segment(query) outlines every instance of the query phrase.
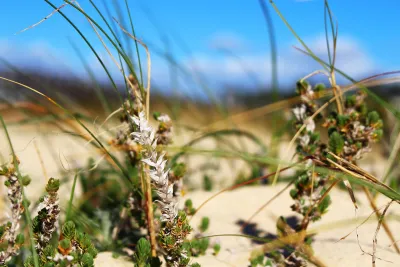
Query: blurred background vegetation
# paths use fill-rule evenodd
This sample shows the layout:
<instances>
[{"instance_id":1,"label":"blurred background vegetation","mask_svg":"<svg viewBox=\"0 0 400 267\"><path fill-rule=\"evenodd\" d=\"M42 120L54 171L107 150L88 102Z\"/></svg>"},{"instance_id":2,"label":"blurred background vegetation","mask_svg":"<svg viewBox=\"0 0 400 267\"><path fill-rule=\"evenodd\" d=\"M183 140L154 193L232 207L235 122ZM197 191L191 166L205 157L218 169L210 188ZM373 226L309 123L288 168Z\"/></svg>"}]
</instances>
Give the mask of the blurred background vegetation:
<instances>
[{"instance_id":1,"label":"blurred background vegetation","mask_svg":"<svg viewBox=\"0 0 400 267\"><path fill-rule=\"evenodd\" d=\"M99 27L96 32L83 14L71 5L62 6L64 1L28 1L17 0L3 2L0 24L0 76L22 84L0 80L0 111L8 126L24 171L30 174L35 182L33 188L28 190L29 197L40 195L45 183L43 177L57 176L70 187L62 187L65 201L73 191L78 178L78 196L71 215L79 227L96 237L96 246L101 250L121 250L125 244L113 244L110 225L114 223L128 193L119 179L123 176L108 158L99 152L99 147L85 131L65 111L54 106L47 98L29 90L21 84L34 88L57 102L93 131L111 152L117 154L111 143L120 124L119 120L105 120L122 105L128 87L117 65L121 65L123 72L129 73L126 61L121 58L114 44L127 53L140 84L147 85L148 61L145 49L123 32L118 23L148 47L151 57L151 111L160 111L171 115L174 127L174 144L167 148L173 162L183 162L187 164L183 194L193 189L212 191L256 178L274 171L283 155L288 155L287 144L294 134L291 110L299 101L295 93L296 81L321 67L316 61L298 49L304 49L267 1L211 1L186 1L88 0L79 2L83 10L92 17ZM332 1L333 19L338 26L338 36L335 66L358 82L381 73L386 73L381 80L371 79L368 88L379 97L367 99L370 108L379 111L385 120L384 140L360 165L378 177L388 177L390 185L398 189L400 168L395 164L400 146L400 125L398 121L400 103L398 78L389 72L399 69L400 51L397 46L400 36L393 31L400 28L400 22L396 13L400 6L400 1L386 1L373 5L358 1ZM326 61L330 60L326 36L326 13L323 0L284 0L277 4L294 29L317 56ZM8 162L10 153L5 142L0 142L0 163ZM123 169L132 177L137 178L137 170L122 160ZM322 82L330 87L325 77L317 75L308 80L313 84ZM344 88L352 82L338 74L337 83ZM295 174L291 171L278 181L287 181ZM126 244L137 237L135 232L134 237L126 236ZM63 6L59 13L52 13L55 7ZM112 43L100 28L111 36ZM270 184L270 180L261 183Z\"/></svg>"}]
</instances>

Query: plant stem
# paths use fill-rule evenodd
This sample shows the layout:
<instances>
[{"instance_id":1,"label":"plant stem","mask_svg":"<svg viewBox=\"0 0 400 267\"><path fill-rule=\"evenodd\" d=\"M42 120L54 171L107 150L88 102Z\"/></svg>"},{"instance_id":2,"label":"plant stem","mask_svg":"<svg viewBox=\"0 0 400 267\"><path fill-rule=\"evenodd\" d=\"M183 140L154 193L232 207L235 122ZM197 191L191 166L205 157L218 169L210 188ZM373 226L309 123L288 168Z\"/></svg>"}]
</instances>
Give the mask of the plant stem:
<instances>
[{"instance_id":1,"label":"plant stem","mask_svg":"<svg viewBox=\"0 0 400 267\"><path fill-rule=\"evenodd\" d=\"M143 164L142 165L142 182L144 182L144 187L145 193L144 191L145 198L146 212L148 231L150 239L152 257L156 257L156 251L157 247L155 231L154 224L154 216L153 205L151 187L151 183L150 178L148 174L148 166Z\"/></svg>"},{"instance_id":2,"label":"plant stem","mask_svg":"<svg viewBox=\"0 0 400 267\"><path fill-rule=\"evenodd\" d=\"M373 209L377 217L378 221L380 220L382 215L379 210L372 195L369 190L365 187L363 187L363 191L364 191L370 204L370 205ZM386 222L383 219L382 224L382 225L385 231L392 243L397 253L400 254L400 250L394 237L392 232Z\"/></svg>"},{"instance_id":3,"label":"plant stem","mask_svg":"<svg viewBox=\"0 0 400 267\"><path fill-rule=\"evenodd\" d=\"M336 84L336 82L334 70L331 73L331 77L330 79L334 94L336 101L337 110L340 115L344 114L343 113L342 102L342 95L340 87Z\"/></svg>"}]
</instances>

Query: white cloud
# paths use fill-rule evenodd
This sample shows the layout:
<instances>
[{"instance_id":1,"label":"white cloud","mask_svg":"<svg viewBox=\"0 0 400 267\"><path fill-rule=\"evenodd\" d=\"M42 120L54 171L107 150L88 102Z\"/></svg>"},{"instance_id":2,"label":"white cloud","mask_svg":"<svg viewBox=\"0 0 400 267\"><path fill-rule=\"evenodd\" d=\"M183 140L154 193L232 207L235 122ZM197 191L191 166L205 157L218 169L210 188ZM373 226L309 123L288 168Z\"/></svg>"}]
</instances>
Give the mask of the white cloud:
<instances>
[{"instance_id":1,"label":"white cloud","mask_svg":"<svg viewBox=\"0 0 400 267\"><path fill-rule=\"evenodd\" d=\"M234 33L224 32L220 33L217 33L212 36L211 37L208 41L208 47L212 49L216 49L219 50L219 49L232 51L236 51L244 49L248 47L248 45L245 39Z\"/></svg>"},{"instance_id":2,"label":"white cloud","mask_svg":"<svg viewBox=\"0 0 400 267\"><path fill-rule=\"evenodd\" d=\"M260 86L260 83L268 85L271 81L271 56L267 51L263 53L236 49L235 54L239 57L231 57L227 55L212 53L196 54L195 59L187 58L180 59L180 65L194 72L200 72L207 78L208 86L215 89L224 84L251 86ZM0 57L4 58L15 65L25 67L47 71L53 73L64 73L71 68L74 75L83 78L89 78L80 61L73 55L63 53L61 49L54 47L43 41L39 41L22 45L0 40ZM373 73L377 68L376 64L369 54L364 51L362 45L352 38L342 36L338 41L336 66L355 79L363 78ZM292 43L285 46L279 46L278 68L279 80L280 85L289 86L305 75L322 67L312 59L293 48ZM152 54L152 81L166 92L172 90L170 80L170 68L163 58ZM326 43L324 36L316 37L306 42L313 51L320 57L327 61ZM189 94L197 94L196 79L178 71L180 87L184 86ZM102 81L107 81L107 77L103 69L93 54L88 52L86 60L98 78ZM98 47L97 51L110 71L113 77L122 82L121 74L102 47ZM214 38L215 43L223 44L226 48L229 44L232 50L234 46L239 47L240 42L234 38L224 44L222 40L230 40L224 37L221 41ZM348 82L343 79L338 82ZM145 65L145 58L142 58Z\"/></svg>"},{"instance_id":3,"label":"white cloud","mask_svg":"<svg viewBox=\"0 0 400 267\"><path fill-rule=\"evenodd\" d=\"M22 45L18 43L13 42L6 40L0 40L0 57L8 61L13 64L24 67L32 67L34 68L42 65L51 66L56 66L56 60L54 60L54 57L56 50L47 43L43 41L37 41Z\"/></svg>"},{"instance_id":4,"label":"white cloud","mask_svg":"<svg viewBox=\"0 0 400 267\"><path fill-rule=\"evenodd\" d=\"M0 58L4 59L10 63L18 67L23 70L28 70L39 71L50 74L59 74L65 76L71 75L78 78L89 79L88 75L83 65L76 54L70 49L54 47L48 42L41 40L30 42L22 45L18 42L13 42L6 40L0 40ZM102 67L93 53L86 53L82 52L82 55L86 57L85 61L91 68L94 74L103 81L107 81L107 77ZM112 75L118 74L118 71L107 53L99 48L95 49L98 51L100 57L109 69ZM0 63L0 69L7 68Z\"/></svg>"},{"instance_id":5,"label":"white cloud","mask_svg":"<svg viewBox=\"0 0 400 267\"><path fill-rule=\"evenodd\" d=\"M239 59L226 56L222 57L217 57L204 54L196 56L196 60L187 60L183 63L194 71L200 71L212 79L224 83L248 83L249 74L255 75L264 83L269 84L271 75L271 55L266 53L242 53L239 57ZM357 41L348 37L343 37L338 40L336 62L335 66L355 79L364 77L372 73L376 68L375 64L369 55L365 52ZM280 47L278 55L278 64L279 82L283 85L288 85L298 79L322 67L311 58L293 48L291 44L285 47ZM312 51L319 57L328 62L327 50L325 38L322 36L306 42Z\"/></svg>"},{"instance_id":6,"label":"white cloud","mask_svg":"<svg viewBox=\"0 0 400 267\"><path fill-rule=\"evenodd\" d=\"M360 44L355 40L349 37L343 37L338 39L337 45L336 56L337 54L336 62L336 66L343 71L350 74L355 76L366 75L372 72L376 67L371 57L365 52ZM325 37L318 37L312 44L312 48L315 53L320 57L328 61L326 42ZM332 44L331 47L332 51Z\"/></svg>"}]
</instances>

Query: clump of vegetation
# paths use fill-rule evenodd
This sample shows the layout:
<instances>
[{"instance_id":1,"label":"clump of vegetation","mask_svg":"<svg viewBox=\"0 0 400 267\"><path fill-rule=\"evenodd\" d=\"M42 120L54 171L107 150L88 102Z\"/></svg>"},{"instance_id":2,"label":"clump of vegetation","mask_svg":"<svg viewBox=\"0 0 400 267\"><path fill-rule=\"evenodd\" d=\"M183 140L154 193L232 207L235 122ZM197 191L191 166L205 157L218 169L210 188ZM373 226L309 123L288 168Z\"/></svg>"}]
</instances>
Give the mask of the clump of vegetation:
<instances>
[{"instance_id":1,"label":"clump of vegetation","mask_svg":"<svg viewBox=\"0 0 400 267\"><path fill-rule=\"evenodd\" d=\"M178 210L178 204L183 188L183 177L186 171L186 165L176 160L169 162L170 157L165 148L172 143L173 126L172 121L168 115L156 112L152 115L158 124L156 128L150 125L149 87L144 89L142 76L138 79L131 60L120 47L116 47L127 65L131 75L122 74L126 82L126 94L120 108L120 129L108 144L122 153L122 162L107 151L101 141L92 135L105 152L115 168L108 169L102 165L94 167L92 160L87 171L78 171L75 177L73 189L68 205L66 219L57 243L54 238L61 210L58 201L58 192L60 181L52 178L48 182L46 189L47 195L40 200L38 214L30 224L34 246L33 254L25 262L25 266L92 266L97 253L96 247L101 250L111 250L118 254L130 256L140 266L160 266L163 259L168 266L189 266L193 264L186 243L192 230L187 218L186 209ZM4 168L1 174L7 177L8 181L10 199L13 204L13 220L1 227L2 241L6 239L8 248L1 254L2 263L17 255L23 240L16 235L21 214L24 210L22 202L21 184L12 170ZM77 205L73 206L75 186L79 179L84 193L76 199ZM69 5L75 7L79 12L83 12L76 3L69 2L56 10L61 13L60 8ZM81 119L64 110L83 126ZM137 40L121 27L127 36L131 36L137 45ZM84 230L90 234L83 234ZM110 28L115 38L114 31Z\"/></svg>"},{"instance_id":2,"label":"clump of vegetation","mask_svg":"<svg viewBox=\"0 0 400 267\"><path fill-rule=\"evenodd\" d=\"M125 173L99 168L94 168L76 175L76 179L80 178L84 192L76 207L72 207L72 196L67 211L67 221L63 225L57 242L54 238L59 225L60 210L58 193L60 181L53 178L49 179L46 188L47 194L39 200L37 215L32 221L32 231L37 259L33 254L25 260L24 266L93 266L97 251L94 244L100 249L113 251L130 256L137 261L138 266L161 266L161 256L168 266L192 266L188 244L188 237L192 230L187 218L186 209L178 210L177 206L182 188L182 181L186 168L183 163L174 162L169 168L167 164L169 158L163 148L171 143L172 125L170 118L164 114L155 114L155 118L159 123L157 130L152 129L144 111L139 111L140 105L131 105L128 100L124 105L125 110L121 118L127 127L117 134L117 138L112 141L112 145L123 150L125 157ZM18 235L19 222L22 212L26 209L23 205L22 186L13 168L3 166L0 175L7 177L6 184L12 212L12 220L1 226L1 240L6 242L6 249L0 253L2 264L16 256L24 242L23 235ZM23 185L28 184L30 179L23 177ZM125 188L117 179L124 178ZM93 230L93 226L103 230L101 233ZM88 230L91 234L83 233L83 229ZM69 219L77 219L77 225ZM104 185L110 189L105 190ZM85 217L87 221L80 220ZM189 212L195 212L190 208Z\"/></svg>"},{"instance_id":3,"label":"clump of vegetation","mask_svg":"<svg viewBox=\"0 0 400 267\"><path fill-rule=\"evenodd\" d=\"M40 262L40 266L46 267L55 266L71 266L94 267L94 259L97 255L97 251L92 243L90 238L88 235L77 230L74 223L68 220L62 227L62 228L57 247L56 249L52 244L42 242L36 246ZM25 267L33 267L35 266L33 258L29 257L24 264ZM47 221L41 221L43 225Z\"/></svg>"},{"instance_id":4,"label":"clump of vegetation","mask_svg":"<svg viewBox=\"0 0 400 267\"><path fill-rule=\"evenodd\" d=\"M40 203L38 209L38 214L33 220L33 231L35 239L36 244L36 248L40 257L43 251L49 243L52 238L53 234L56 229L59 217L60 211L58 195L59 186L60 184L59 180L52 178L51 177L47 184L46 189L47 195L40 199Z\"/></svg>"},{"instance_id":5,"label":"clump of vegetation","mask_svg":"<svg viewBox=\"0 0 400 267\"><path fill-rule=\"evenodd\" d=\"M0 226L0 242L1 246L0 251L0 265L2 266L14 256L18 255L21 247L24 242L24 237L23 233L20 233L20 222L22 214L27 207L24 207L23 202L23 196L22 187L29 184L29 179L25 178L24 181L20 181L17 174L14 165L8 166L3 165L5 166L1 166L0 172L0 176L4 176L6 179L4 183L7 188L7 196L10 203L10 220ZM23 182L24 184L20 183Z\"/></svg>"},{"instance_id":6,"label":"clump of vegetation","mask_svg":"<svg viewBox=\"0 0 400 267\"><path fill-rule=\"evenodd\" d=\"M302 80L297 83L296 92L300 95L302 103L297 107L293 109L295 130L299 133L297 140L296 151L299 159L306 162L304 169L298 171L293 187L290 191L290 195L294 201L291 209L303 217L294 228L285 223L284 219L280 220L281 236L287 236L294 233L300 234L297 246L289 245L294 252L288 257L273 257L273 261L282 262L282 258L288 264L305 264L312 255L311 250L303 256L301 252L301 246L310 246L311 239L306 233L309 224L320 219L327 212L331 202L327 185L335 178L334 174L320 171L321 167L330 168L336 168L340 159L355 164L363 155L371 150L371 143L379 141L382 136L383 123L376 111L368 111L364 100L366 95L362 91L347 96L344 102L337 100L337 108L324 113L317 113L321 106L318 100L323 93L325 87L320 83L313 88L306 80ZM344 180L354 204L355 200L353 191L349 182ZM323 128L327 130L328 141L324 141L321 137ZM253 263L262 264L265 259L256 258Z\"/></svg>"},{"instance_id":7,"label":"clump of vegetation","mask_svg":"<svg viewBox=\"0 0 400 267\"><path fill-rule=\"evenodd\" d=\"M97 251L91 241L89 236L77 230L73 222L66 222L62 228L57 247L52 245L55 232L58 227L60 210L58 193L60 182L58 179L50 178L46 187L47 194L39 200L38 214L32 221L30 232L32 235L36 258L36 263L34 256L30 256L25 260L24 265L28 267L39 266L47 267L54 266L82 266L89 267L94 266L94 259L97 255ZM23 186L27 186L30 181L29 176L22 176L19 180L16 168L13 165L9 166L1 166L0 175L6 177L5 185L7 189L11 215L9 221L0 226L0 234L2 245L4 244L0 253L0 265L4 266L20 253L25 241L22 231L19 234L21 216L23 212L30 212L24 203L24 199Z\"/></svg>"},{"instance_id":8,"label":"clump of vegetation","mask_svg":"<svg viewBox=\"0 0 400 267\"><path fill-rule=\"evenodd\" d=\"M200 266L192 258L211 253L216 256L221 252L221 245L206 234L212 223L208 217L203 217L197 226L190 225L190 219L198 211L189 198L181 209L180 203L188 167L179 157L188 152L195 143L206 138L214 138L224 149L210 151L203 149L197 153L211 155L215 158L242 159L248 163L252 173L239 172L234 185L219 192L204 202L200 207L220 193L246 185L259 185L272 175L264 173L278 162L273 157L278 156L278 138L283 132L274 133L273 142L267 153L266 145L252 133L238 129L227 129L205 132L182 147L173 147L175 118L156 111L151 116L150 97L151 65L147 46L136 37L132 21L129 32L115 19L116 25L134 43L137 55L133 56L125 48L116 31L108 22L92 0L90 2L103 20L100 24L96 22L73 1L67 2L55 10L77 28L60 10L66 6L71 6L87 18L118 68L125 83L125 93L121 91L105 65L101 62L120 101L115 112L110 111L104 123L119 113L119 123L116 131L109 129L101 133L93 133L83 122L86 118L77 112L71 112L49 97L39 92L85 129L89 135L78 133L101 154L101 160L90 159L86 167L76 169L72 191L66 209L59 205L59 190L68 176L60 180L50 177L45 188L46 193L29 210L29 203L24 194L24 187L30 183L29 177L20 175L13 148L14 165L0 167L0 176L5 178L10 215L6 222L0 225L0 266L13 265L31 267L42 267L93 266L99 252L111 251L115 257L122 255L129 259L136 267L163 266L171 267ZM330 191L337 183L343 181L355 206L356 202L353 190L347 176L361 173L357 163L383 135L383 122L378 112L367 108L365 90L347 94L336 84L334 58L329 50L329 64L322 63L332 88L328 91L323 84L312 85L304 77L296 85L299 103L293 110L293 127L296 133L292 144L296 144L296 156L299 161L293 182L288 185L293 202L291 208L299 219L295 224L289 224L287 218L279 217L276 226L278 245L264 245L262 251L251 256L250 266L305 266L309 262L317 266L323 266L312 250L313 237L308 231L311 224L321 219L331 206ZM389 192L393 198L399 194L370 175L364 173L365 179L359 184L380 185L379 190ZM245 143L238 146L229 140L229 136L248 139L259 149L256 154L249 153ZM143 78L139 45L144 47L148 56L147 85ZM213 191L216 187L211 176L202 175L202 188L206 191ZM26 244L21 225L28 229L30 245L29 250ZM78 31L99 59L98 54L82 33ZM334 94L334 99L323 102L324 96ZM383 215L376 211L380 224L384 224ZM74 194L78 183L83 192L79 195ZM231 116L224 116L232 127L236 122L230 122ZM335 49L337 35L332 27ZM305 53L312 56L312 51L306 47ZM370 200L368 188L362 187ZM109 105L103 95L104 107ZM107 29L102 28L99 24L106 25ZM61 120L57 113L53 117ZM179 151L172 156L174 149ZM117 51L118 57L112 56ZM25 221L21 218L24 213Z\"/></svg>"},{"instance_id":9,"label":"clump of vegetation","mask_svg":"<svg viewBox=\"0 0 400 267\"><path fill-rule=\"evenodd\" d=\"M185 166L181 163L175 163L172 167L172 173L167 167L167 156L163 148L172 142L172 124L169 116L165 114L155 113L154 118L159 122L157 130L153 130L144 111L139 111L143 105L137 103L138 96L135 96L131 102L137 105L125 104L126 114L123 118L125 119L125 123L129 125L126 133L120 133L117 142L125 147L131 163L138 171L141 175L137 183L140 187L135 190L142 188L142 194L131 194L130 200L130 207L135 209L136 216L145 217L145 222L150 236L151 252L151 257L156 257L157 253L157 246L160 247L168 266L187 266L190 260L182 244L190 233L191 228L187 220L185 210L177 211L177 202L179 199L182 183L182 178L185 172ZM154 215L155 207L160 211L160 221L158 224L158 229L155 228ZM150 186L155 188L156 196L153 195ZM158 237L155 236L155 232L158 232ZM153 200L157 205L153 206ZM142 212L144 216L139 214Z\"/></svg>"}]
</instances>

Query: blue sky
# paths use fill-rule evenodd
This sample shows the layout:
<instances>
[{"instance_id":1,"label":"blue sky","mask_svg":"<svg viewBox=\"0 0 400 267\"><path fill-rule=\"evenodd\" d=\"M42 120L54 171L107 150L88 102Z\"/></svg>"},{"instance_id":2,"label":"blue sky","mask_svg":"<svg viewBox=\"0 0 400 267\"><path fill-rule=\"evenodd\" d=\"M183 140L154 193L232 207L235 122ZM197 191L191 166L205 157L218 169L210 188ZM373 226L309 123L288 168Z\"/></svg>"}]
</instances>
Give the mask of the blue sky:
<instances>
[{"instance_id":1,"label":"blue sky","mask_svg":"<svg viewBox=\"0 0 400 267\"><path fill-rule=\"evenodd\" d=\"M160 53L171 52L180 65L195 73L201 73L212 88L219 88L223 85L253 86L270 83L270 52L268 36L265 23L257 0L201 0L196 1L178 0L173 1L145 0L128 0L138 37L150 46L152 58L152 80L166 91L172 90L175 85L170 84L171 69L165 59ZM0 21L0 56L16 65L75 75L83 77L87 76L80 60L70 43L77 46L85 61L89 63L101 79L105 76L94 56L73 28L58 14L36 27L18 35L14 34L48 15L53 10L45 1L33 0L3 0ZM338 0L329 2L339 25L338 66L357 78L361 78L379 72L400 69L400 18L398 14L400 2L395 0L369 1L355 0L349 1ZM276 2L278 7L300 36L321 56L325 57L323 0L281 0ZM301 76L318 68L317 65L293 49L293 45L300 45L268 4L275 28L278 47L279 80L281 84L288 85ZM62 9L79 27L91 42L107 64L112 64L98 39L85 18L72 7L68 6ZM119 2L127 19L124 0L93 0L104 11L104 1L114 16L118 13L112 2ZM180 75L178 79L178 87L185 91L191 91L193 79ZM78 1L85 11L98 19L88 0ZM54 5L60 6L63 2L53 0ZM113 67L112 73L117 76L118 70ZM230 50L228 54L221 49Z\"/></svg>"}]
</instances>

